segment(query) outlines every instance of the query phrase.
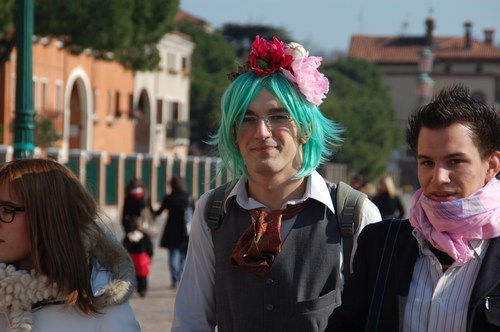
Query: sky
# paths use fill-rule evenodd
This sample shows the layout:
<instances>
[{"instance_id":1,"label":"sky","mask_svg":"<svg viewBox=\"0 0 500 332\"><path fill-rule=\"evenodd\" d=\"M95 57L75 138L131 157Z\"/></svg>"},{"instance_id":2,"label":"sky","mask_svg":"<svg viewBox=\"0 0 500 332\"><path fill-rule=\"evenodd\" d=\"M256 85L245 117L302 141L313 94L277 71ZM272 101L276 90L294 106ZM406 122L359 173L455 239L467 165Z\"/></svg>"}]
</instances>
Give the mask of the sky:
<instances>
[{"instance_id":1,"label":"sky","mask_svg":"<svg viewBox=\"0 0 500 332\"><path fill-rule=\"evenodd\" d=\"M464 22L469 21L473 23L472 30L473 38L484 40L484 28L495 28L494 45L500 45L500 0L302 0L180 0L180 9L210 22L214 28L219 28L226 23L249 24L261 24L284 28L294 40L304 45L306 49L320 51L326 54L335 51L348 52L350 37L354 34L381 36L405 35L410 36L424 35L425 31L425 20L431 16L435 22L434 36L460 36L464 34Z\"/></svg>"}]
</instances>

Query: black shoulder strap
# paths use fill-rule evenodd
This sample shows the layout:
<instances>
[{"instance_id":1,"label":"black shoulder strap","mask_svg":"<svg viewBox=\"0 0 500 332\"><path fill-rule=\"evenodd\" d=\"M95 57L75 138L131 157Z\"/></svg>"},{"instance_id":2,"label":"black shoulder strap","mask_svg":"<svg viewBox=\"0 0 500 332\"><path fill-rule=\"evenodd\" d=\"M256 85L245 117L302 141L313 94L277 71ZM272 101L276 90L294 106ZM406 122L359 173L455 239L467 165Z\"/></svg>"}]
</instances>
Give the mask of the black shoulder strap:
<instances>
[{"instance_id":1,"label":"black shoulder strap","mask_svg":"<svg viewBox=\"0 0 500 332\"><path fill-rule=\"evenodd\" d=\"M209 227L213 231L218 229L223 219L225 214L224 209L224 203L230 191L230 182L228 182L216 188L215 188L208 198L205 207L205 219Z\"/></svg>"},{"instance_id":2,"label":"black shoulder strap","mask_svg":"<svg viewBox=\"0 0 500 332\"><path fill-rule=\"evenodd\" d=\"M373 291L372 300L370 304L367 322L365 326L365 332L378 331L378 325L385 289L391 263L396 244L397 237L401 223L401 220L393 218L390 223L388 232L387 233L383 250Z\"/></svg>"},{"instance_id":3,"label":"black shoulder strap","mask_svg":"<svg viewBox=\"0 0 500 332\"><path fill-rule=\"evenodd\" d=\"M335 188L331 192L332 201L334 204L338 222L341 231L343 246L343 261L344 281L347 281L350 275L351 267L351 256L353 245L353 237L359 226L359 222L363 203L367 196L363 193L355 189L343 182L339 182Z\"/></svg>"}]
</instances>

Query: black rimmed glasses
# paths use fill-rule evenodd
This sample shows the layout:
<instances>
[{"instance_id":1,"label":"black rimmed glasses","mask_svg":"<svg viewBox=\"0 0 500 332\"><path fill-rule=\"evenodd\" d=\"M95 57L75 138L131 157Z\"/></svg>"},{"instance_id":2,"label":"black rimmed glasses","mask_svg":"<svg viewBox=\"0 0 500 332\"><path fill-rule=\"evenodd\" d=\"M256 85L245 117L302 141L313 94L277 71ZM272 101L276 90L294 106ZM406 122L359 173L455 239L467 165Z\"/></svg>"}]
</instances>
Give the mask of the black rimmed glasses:
<instances>
[{"instance_id":1,"label":"black rimmed glasses","mask_svg":"<svg viewBox=\"0 0 500 332\"><path fill-rule=\"evenodd\" d=\"M6 205L0 205L0 221L6 223L10 223L14 220L16 212L23 212L25 211L25 207Z\"/></svg>"},{"instance_id":2,"label":"black rimmed glasses","mask_svg":"<svg viewBox=\"0 0 500 332\"><path fill-rule=\"evenodd\" d=\"M243 130L255 130L258 126L260 119L264 122L266 126L269 130L275 129L287 126L293 120L290 114L286 112L281 112L277 113L274 113L267 116L259 116L251 114L245 114L242 119L241 128Z\"/></svg>"}]
</instances>

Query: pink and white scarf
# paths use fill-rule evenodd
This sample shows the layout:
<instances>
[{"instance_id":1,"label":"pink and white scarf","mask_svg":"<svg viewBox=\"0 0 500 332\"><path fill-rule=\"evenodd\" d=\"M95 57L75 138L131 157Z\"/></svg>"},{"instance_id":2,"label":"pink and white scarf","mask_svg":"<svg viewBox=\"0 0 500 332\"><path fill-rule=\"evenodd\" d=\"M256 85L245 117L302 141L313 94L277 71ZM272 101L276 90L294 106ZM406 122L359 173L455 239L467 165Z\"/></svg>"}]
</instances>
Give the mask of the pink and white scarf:
<instances>
[{"instance_id":1,"label":"pink and white scarf","mask_svg":"<svg viewBox=\"0 0 500 332\"><path fill-rule=\"evenodd\" d=\"M457 261L465 263L473 258L473 253L467 242L472 239L490 239L500 235L500 180L494 178L483 187L468 197L447 202L438 202L425 197L421 189L417 190L413 198L412 207L410 211L410 222L412 226L419 230L424 237L435 247L445 252Z\"/></svg>"}]
</instances>

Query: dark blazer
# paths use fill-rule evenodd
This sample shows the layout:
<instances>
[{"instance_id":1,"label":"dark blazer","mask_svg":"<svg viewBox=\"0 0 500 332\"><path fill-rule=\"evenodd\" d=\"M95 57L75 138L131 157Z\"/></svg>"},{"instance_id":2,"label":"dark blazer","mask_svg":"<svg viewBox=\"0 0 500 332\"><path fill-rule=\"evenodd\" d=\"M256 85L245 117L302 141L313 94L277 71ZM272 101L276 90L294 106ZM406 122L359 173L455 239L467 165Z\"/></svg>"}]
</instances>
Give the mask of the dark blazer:
<instances>
[{"instance_id":1,"label":"dark blazer","mask_svg":"<svg viewBox=\"0 0 500 332\"><path fill-rule=\"evenodd\" d=\"M330 318L328 327L326 331L364 331L379 263L390 221L384 221L366 226L360 235L354 261L354 272L342 293L342 305L336 309ZM390 267L382 305L378 331L390 332L400 330L406 299L408 294L414 266L419 253L417 241L412 234L413 229L408 220L403 220L399 231L392 261ZM468 308L467 321L467 331L500 331L500 237L491 240L473 288ZM485 305L488 297L489 309Z\"/></svg>"}]
</instances>

